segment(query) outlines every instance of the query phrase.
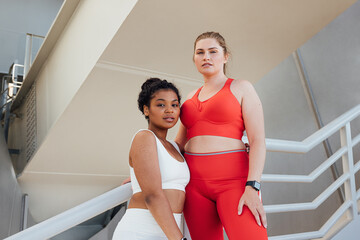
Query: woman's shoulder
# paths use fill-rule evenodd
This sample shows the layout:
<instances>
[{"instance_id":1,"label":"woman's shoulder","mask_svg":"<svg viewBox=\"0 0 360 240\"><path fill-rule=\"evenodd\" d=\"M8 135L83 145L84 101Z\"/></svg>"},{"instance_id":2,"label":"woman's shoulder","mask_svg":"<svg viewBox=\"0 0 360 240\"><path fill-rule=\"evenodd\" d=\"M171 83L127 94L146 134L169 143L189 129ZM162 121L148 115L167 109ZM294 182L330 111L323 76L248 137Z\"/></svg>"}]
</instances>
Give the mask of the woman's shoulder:
<instances>
[{"instance_id":1,"label":"woman's shoulder","mask_svg":"<svg viewBox=\"0 0 360 240\"><path fill-rule=\"evenodd\" d=\"M154 133L150 130L146 129L139 129L134 135L132 141L132 145L136 145L140 142L144 143L141 145L146 145L146 143L151 143L151 144L155 142L156 141L156 137Z\"/></svg>"},{"instance_id":2,"label":"woman's shoulder","mask_svg":"<svg viewBox=\"0 0 360 240\"><path fill-rule=\"evenodd\" d=\"M235 92L240 92L243 96L246 93L251 93L255 91L253 84L250 81L242 79L234 79L231 84L231 90Z\"/></svg>"},{"instance_id":3,"label":"woman's shoulder","mask_svg":"<svg viewBox=\"0 0 360 240\"><path fill-rule=\"evenodd\" d=\"M249 88L253 87L252 83L250 81L243 79L233 79L232 84L231 82L231 87L240 88L238 87L243 88Z\"/></svg>"},{"instance_id":4,"label":"woman's shoulder","mask_svg":"<svg viewBox=\"0 0 360 240\"><path fill-rule=\"evenodd\" d=\"M186 100L191 99L199 89L195 89L193 90L187 95Z\"/></svg>"}]
</instances>

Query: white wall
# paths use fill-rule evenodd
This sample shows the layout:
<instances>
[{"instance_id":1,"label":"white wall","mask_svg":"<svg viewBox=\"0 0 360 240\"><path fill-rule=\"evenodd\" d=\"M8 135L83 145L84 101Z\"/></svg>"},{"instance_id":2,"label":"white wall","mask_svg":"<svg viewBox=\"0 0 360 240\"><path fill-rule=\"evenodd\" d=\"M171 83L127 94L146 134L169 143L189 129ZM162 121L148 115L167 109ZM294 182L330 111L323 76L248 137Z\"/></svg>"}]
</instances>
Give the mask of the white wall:
<instances>
[{"instance_id":1,"label":"white wall","mask_svg":"<svg viewBox=\"0 0 360 240\"><path fill-rule=\"evenodd\" d=\"M16 61L20 64L24 64L26 36L26 33L30 33L42 36L46 36L47 33L61 6L64 0L0 0L0 46L1 44L0 53L0 72L7 73L12 63Z\"/></svg>"}]
</instances>

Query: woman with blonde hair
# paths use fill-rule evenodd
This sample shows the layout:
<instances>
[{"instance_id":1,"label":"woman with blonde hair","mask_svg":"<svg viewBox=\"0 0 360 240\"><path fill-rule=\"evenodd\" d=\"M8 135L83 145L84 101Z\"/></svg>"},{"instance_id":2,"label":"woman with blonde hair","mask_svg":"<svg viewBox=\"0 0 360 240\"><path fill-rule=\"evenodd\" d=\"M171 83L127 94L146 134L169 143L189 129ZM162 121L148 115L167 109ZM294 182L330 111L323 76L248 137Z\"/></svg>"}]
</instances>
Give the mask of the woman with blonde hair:
<instances>
[{"instance_id":1,"label":"woman with blonde hair","mask_svg":"<svg viewBox=\"0 0 360 240\"><path fill-rule=\"evenodd\" d=\"M195 42L193 60L198 71L203 75L204 85L200 88L190 93L181 108L181 124L175 141L185 150L184 156L190 169L190 181L186 188L186 197L184 209L184 214L192 240L218 240L223 239L223 226L230 240L262 240L267 239L266 226L267 228L266 216L261 202L260 191L260 182L265 160L266 151L265 146L264 125L262 105L251 83L244 80L236 80L229 78L225 75L225 67L229 57L229 51L224 39L218 32L206 32L198 36ZM242 141L243 132L245 128L251 149L249 155L245 149L245 145Z\"/></svg>"}]
</instances>

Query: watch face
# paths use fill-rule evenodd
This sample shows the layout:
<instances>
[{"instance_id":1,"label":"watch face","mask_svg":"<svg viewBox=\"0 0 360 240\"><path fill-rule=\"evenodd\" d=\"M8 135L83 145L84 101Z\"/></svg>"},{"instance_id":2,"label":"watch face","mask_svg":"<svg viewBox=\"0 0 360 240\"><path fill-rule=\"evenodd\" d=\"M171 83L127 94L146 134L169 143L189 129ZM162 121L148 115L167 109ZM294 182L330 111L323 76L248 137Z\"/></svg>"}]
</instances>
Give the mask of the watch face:
<instances>
[{"instance_id":1,"label":"watch face","mask_svg":"<svg viewBox=\"0 0 360 240\"><path fill-rule=\"evenodd\" d=\"M254 188L255 188L259 190L260 190L260 183L255 181L254 184Z\"/></svg>"},{"instance_id":2,"label":"watch face","mask_svg":"<svg viewBox=\"0 0 360 240\"><path fill-rule=\"evenodd\" d=\"M248 186L249 186L253 187L255 190L259 191L260 190L260 186L261 186L259 182L255 181L249 181L245 184Z\"/></svg>"}]
</instances>

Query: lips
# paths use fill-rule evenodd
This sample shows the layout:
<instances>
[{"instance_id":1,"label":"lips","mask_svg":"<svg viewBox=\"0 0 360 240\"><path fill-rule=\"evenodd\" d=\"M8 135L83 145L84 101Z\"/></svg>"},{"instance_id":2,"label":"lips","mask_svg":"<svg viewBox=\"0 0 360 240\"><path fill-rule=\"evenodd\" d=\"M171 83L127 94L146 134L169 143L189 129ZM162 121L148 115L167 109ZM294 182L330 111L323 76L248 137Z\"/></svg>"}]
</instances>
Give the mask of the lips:
<instances>
[{"instance_id":1,"label":"lips","mask_svg":"<svg viewBox=\"0 0 360 240\"><path fill-rule=\"evenodd\" d=\"M173 117L164 117L163 119L168 122L173 122L175 118Z\"/></svg>"},{"instance_id":2,"label":"lips","mask_svg":"<svg viewBox=\"0 0 360 240\"><path fill-rule=\"evenodd\" d=\"M201 65L203 66L201 67L209 67L213 65L209 63L205 63Z\"/></svg>"}]
</instances>

